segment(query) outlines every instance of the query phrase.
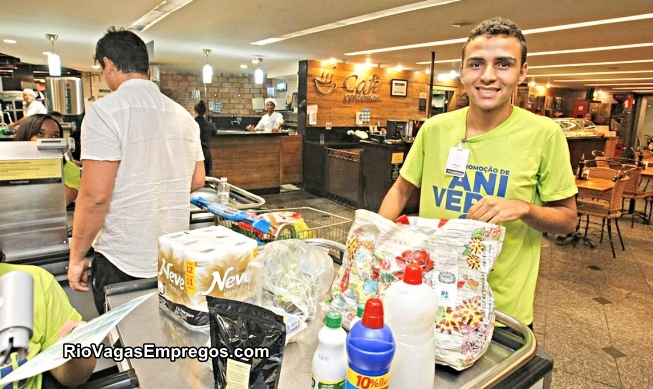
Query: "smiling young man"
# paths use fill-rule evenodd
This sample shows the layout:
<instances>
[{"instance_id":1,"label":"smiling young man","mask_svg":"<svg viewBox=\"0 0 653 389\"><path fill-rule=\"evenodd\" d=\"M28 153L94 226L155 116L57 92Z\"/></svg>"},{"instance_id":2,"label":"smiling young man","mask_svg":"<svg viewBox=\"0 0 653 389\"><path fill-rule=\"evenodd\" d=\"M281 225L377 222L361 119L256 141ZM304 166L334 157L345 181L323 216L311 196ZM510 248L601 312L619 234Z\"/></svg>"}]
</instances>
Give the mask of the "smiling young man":
<instances>
[{"instance_id":1,"label":"smiling young man","mask_svg":"<svg viewBox=\"0 0 653 389\"><path fill-rule=\"evenodd\" d=\"M414 189L420 188L420 216L430 218L468 218L506 226L506 235L502 251L489 277L489 281L495 296L496 309L532 326L533 319L533 303L539 265L542 231L562 234L572 232L576 224L575 184L566 141L559 126L549 118L535 115L511 104L511 99L518 85L524 81L527 73L527 48L524 36L514 23L505 19L495 18L483 22L472 31L462 50L460 77L469 99L469 107L430 118L421 128L396 181L384 199L378 214L393 220L400 214Z\"/></svg>"}]
</instances>

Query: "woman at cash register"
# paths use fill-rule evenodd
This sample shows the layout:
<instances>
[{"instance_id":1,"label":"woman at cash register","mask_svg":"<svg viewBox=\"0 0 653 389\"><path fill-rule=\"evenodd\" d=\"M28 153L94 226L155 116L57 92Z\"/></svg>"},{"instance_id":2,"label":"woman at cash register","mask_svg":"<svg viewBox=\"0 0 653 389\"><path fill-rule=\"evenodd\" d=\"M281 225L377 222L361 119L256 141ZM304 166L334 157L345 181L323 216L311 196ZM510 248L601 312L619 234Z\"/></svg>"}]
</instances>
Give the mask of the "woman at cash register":
<instances>
[{"instance_id":1,"label":"woman at cash register","mask_svg":"<svg viewBox=\"0 0 653 389\"><path fill-rule=\"evenodd\" d=\"M51 116L43 114L35 114L25 119L17 131L14 140L19 141L35 141L42 138L61 138L63 132L59 123ZM66 206L70 205L76 197L79 189L81 178L81 173L78 167L73 162L65 161L63 174L66 204Z\"/></svg>"}]
</instances>

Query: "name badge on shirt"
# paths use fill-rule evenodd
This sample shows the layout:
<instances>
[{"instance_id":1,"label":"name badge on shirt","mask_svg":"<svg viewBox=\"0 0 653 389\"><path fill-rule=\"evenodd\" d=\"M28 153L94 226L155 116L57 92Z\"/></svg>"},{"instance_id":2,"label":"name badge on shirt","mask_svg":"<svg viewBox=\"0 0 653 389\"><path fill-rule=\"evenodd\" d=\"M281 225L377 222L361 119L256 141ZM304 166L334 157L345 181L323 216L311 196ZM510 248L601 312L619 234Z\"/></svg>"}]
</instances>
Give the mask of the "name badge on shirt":
<instances>
[{"instance_id":1,"label":"name badge on shirt","mask_svg":"<svg viewBox=\"0 0 653 389\"><path fill-rule=\"evenodd\" d=\"M470 150L462 148L462 144L457 147L451 147L448 157L445 169L445 174L450 175L457 177L463 177L465 173Z\"/></svg>"}]
</instances>

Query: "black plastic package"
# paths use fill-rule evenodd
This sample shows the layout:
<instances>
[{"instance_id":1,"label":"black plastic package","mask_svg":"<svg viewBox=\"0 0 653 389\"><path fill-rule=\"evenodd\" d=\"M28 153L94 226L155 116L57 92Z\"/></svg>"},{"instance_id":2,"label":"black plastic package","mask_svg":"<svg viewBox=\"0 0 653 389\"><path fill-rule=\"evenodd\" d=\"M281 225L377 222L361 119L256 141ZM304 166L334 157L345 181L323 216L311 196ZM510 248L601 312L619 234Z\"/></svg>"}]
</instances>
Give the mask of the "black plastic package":
<instances>
[{"instance_id":1,"label":"black plastic package","mask_svg":"<svg viewBox=\"0 0 653 389\"><path fill-rule=\"evenodd\" d=\"M220 349L220 355L212 359L215 389L227 389L228 377L230 388L246 387L250 389L277 389L279 380L285 344L286 328L282 317L267 309L251 304L239 301L211 297L207 296L210 324L211 347ZM248 386L243 385L248 382Z\"/></svg>"}]
</instances>

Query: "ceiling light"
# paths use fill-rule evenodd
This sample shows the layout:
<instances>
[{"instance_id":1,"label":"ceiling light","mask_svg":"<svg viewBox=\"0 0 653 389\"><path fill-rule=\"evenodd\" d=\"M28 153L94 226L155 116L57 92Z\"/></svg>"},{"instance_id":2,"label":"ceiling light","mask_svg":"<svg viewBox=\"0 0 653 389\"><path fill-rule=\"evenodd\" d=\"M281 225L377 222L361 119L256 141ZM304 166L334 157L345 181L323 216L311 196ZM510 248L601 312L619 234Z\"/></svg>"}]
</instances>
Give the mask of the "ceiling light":
<instances>
[{"instance_id":1,"label":"ceiling light","mask_svg":"<svg viewBox=\"0 0 653 389\"><path fill-rule=\"evenodd\" d=\"M591 75L624 74L628 74L637 73L635 74L644 73L653 73L653 70L638 70L636 71L625 71L603 72L592 72L572 73L550 74L541 74L539 75L531 74L528 76L535 77L555 77L568 76Z\"/></svg>"},{"instance_id":2,"label":"ceiling light","mask_svg":"<svg viewBox=\"0 0 653 389\"><path fill-rule=\"evenodd\" d=\"M611 81L628 81L649 80L653 80L653 77L649 77L647 78L617 78L595 79L582 79L560 80L554 80L554 82L590 82Z\"/></svg>"},{"instance_id":3,"label":"ceiling light","mask_svg":"<svg viewBox=\"0 0 653 389\"><path fill-rule=\"evenodd\" d=\"M534 87L537 85L535 81L533 79L529 84L529 86Z\"/></svg>"},{"instance_id":4,"label":"ceiling light","mask_svg":"<svg viewBox=\"0 0 653 389\"><path fill-rule=\"evenodd\" d=\"M129 26L129 30L140 31L144 31L171 13L179 9L193 1L194 0L165 0L162 2Z\"/></svg>"},{"instance_id":5,"label":"ceiling light","mask_svg":"<svg viewBox=\"0 0 653 389\"><path fill-rule=\"evenodd\" d=\"M653 42L648 43L635 44L623 45L607 46L597 47L590 47L586 48L565 50L551 51L531 53L528 53L528 57L544 55L563 54L586 52L604 51L613 50L627 49L645 47L649 47L653 46Z\"/></svg>"},{"instance_id":6,"label":"ceiling light","mask_svg":"<svg viewBox=\"0 0 653 389\"><path fill-rule=\"evenodd\" d=\"M209 63L209 56L213 50L209 49L202 49L205 54L207 58L206 63L203 67L202 76L203 74L203 82L204 84L208 84L212 82L213 74L213 70L210 64Z\"/></svg>"},{"instance_id":7,"label":"ceiling light","mask_svg":"<svg viewBox=\"0 0 653 389\"><path fill-rule=\"evenodd\" d=\"M618 87L612 88L610 89L619 90L630 90L634 89L643 90L649 90L653 89L653 86L649 87Z\"/></svg>"},{"instance_id":8,"label":"ceiling light","mask_svg":"<svg viewBox=\"0 0 653 389\"><path fill-rule=\"evenodd\" d=\"M54 45L54 41L58 40L58 35L54 34L46 34L46 38L51 41L52 47L52 52L48 56L48 60L49 76L61 76L61 66L60 57L55 54Z\"/></svg>"},{"instance_id":9,"label":"ceiling light","mask_svg":"<svg viewBox=\"0 0 653 389\"><path fill-rule=\"evenodd\" d=\"M259 64L262 60L263 59L258 57L256 58L255 58L251 61L253 65L254 64Z\"/></svg>"},{"instance_id":10,"label":"ceiling light","mask_svg":"<svg viewBox=\"0 0 653 389\"><path fill-rule=\"evenodd\" d=\"M258 63L259 65L262 61L262 58L256 58L257 62L256 61L257 67L257 68L254 73L254 83L257 84L263 84L264 75L262 70L259 68L258 67Z\"/></svg>"},{"instance_id":11,"label":"ceiling light","mask_svg":"<svg viewBox=\"0 0 653 389\"><path fill-rule=\"evenodd\" d=\"M426 74L430 74L431 72L430 68L427 68L425 71Z\"/></svg>"},{"instance_id":12,"label":"ceiling light","mask_svg":"<svg viewBox=\"0 0 653 389\"><path fill-rule=\"evenodd\" d=\"M240 67L240 68L245 69L249 67L245 64L241 64Z\"/></svg>"},{"instance_id":13,"label":"ceiling light","mask_svg":"<svg viewBox=\"0 0 653 389\"><path fill-rule=\"evenodd\" d=\"M403 65L402 67L401 63L399 63L396 68L397 71L402 71L403 69Z\"/></svg>"},{"instance_id":14,"label":"ceiling light","mask_svg":"<svg viewBox=\"0 0 653 389\"><path fill-rule=\"evenodd\" d=\"M545 86L548 90L551 86L551 83L549 82L548 81L545 85Z\"/></svg>"},{"instance_id":15,"label":"ceiling light","mask_svg":"<svg viewBox=\"0 0 653 389\"><path fill-rule=\"evenodd\" d=\"M447 4L461 0L427 0L414 3L378 11L337 21L303 30L287 34L250 43L256 45L265 45L288 39L315 33L361 23L377 19L404 13L423 9Z\"/></svg>"},{"instance_id":16,"label":"ceiling light","mask_svg":"<svg viewBox=\"0 0 653 389\"><path fill-rule=\"evenodd\" d=\"M441 63L445 63L460 62L461 60L459 57L458 59L442 60L435 61L432 63L436 64ZM422 61L420 62L416 62L416 64L421 65L427 64L431 64L431 61ZM529 68L530 70L530 65Z\"/></svg>"},{"instance_id":17,"label":"ceiling light","mask_svg":"<svg viewBox=\"0 0 653 389\"><path fill-rule=\"evenodd\" d=\"M9 44L16 44L17 42L16 40L10 39L4 39L3 42Z\"/></svg>"},{"instance_id":18,"label":"ceiling light","mask_svg":"<svg viewBox=\"0 0 653 389\"><path fill-rule=\"evenodd\" d=\"M546 27L527 30L522 30L523 35L527 35L548 32L587 27L608 24L625 22L637 20L653 19L653 13L644 14L625 17L608 19L563 25ZM457 39L453 39L423 43L408 45L382 48L348 53L343 54L345 55L360 55L411 49L462 43L466 42L468 38L459 38ZM554 54L559 54L563 52L548 52L548 53L538 55ZM529 56L534 55L529 53Z\"/></svg>"},{"instance_id":19,"label":"ceiling light","mask_svg":"<svg viewBox=\"0 0 653 389\"><path fill-rule=\"evenodd\" d=\"M649 85L653 86L653 83L612 83L610 84L588 84L585 86L645 86Z\"/></svg>"},{"instance_id":20,"label":"ceiling light","mask_svg":"<svg viewBox=\"0 0 653 389\"><path fill-rule=\"evenodd\" d=\"M634 44L625 45L611 46L584 48L554 51L540 52L529 52L528 57L559 54L567 54L585 52L605 51L636 48L653 46L653 42L648 43ZM653 62L653 60L633 60L631 61L620 61L598 62L589 63L569 64L535 66L529 66L529 69L547 68L581 66L605 65L614 64L643 63ZM459 58L455 59L434 61L434 63L444 63L457 62L462 61ZM422 62L416 62L416 64L430 64L430 61L424 61Z\"/></svg>"},{"instance_id":21,"label":"ceiling light","mask_svg":"<svg viewBox=\"0 0 653 389\"><path fill-rule=\"evenodd\" d=\"M461 27L468 26L473 24L473 22L469 20L457 20L452 23L452 26L460 28L458 27Z\"/></svg>"},{"instance_id":22,"label":"ceiling light","mask_svg":"<svg viewBox=\"0 0 653 389\"><path fill-rule=\"evenodd\" d=\"M653 59L647 59L643 60L639 60L619 61L599 62L585 63L561 64L552 65L532 66L527 67L529 70L534 69L547 68L570 67L604 65L625 64L646 63L653 62Z\"/></svg>"}]
</instances>

